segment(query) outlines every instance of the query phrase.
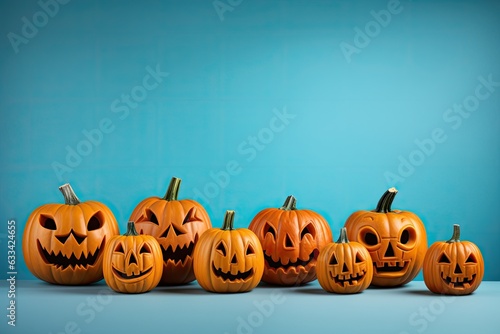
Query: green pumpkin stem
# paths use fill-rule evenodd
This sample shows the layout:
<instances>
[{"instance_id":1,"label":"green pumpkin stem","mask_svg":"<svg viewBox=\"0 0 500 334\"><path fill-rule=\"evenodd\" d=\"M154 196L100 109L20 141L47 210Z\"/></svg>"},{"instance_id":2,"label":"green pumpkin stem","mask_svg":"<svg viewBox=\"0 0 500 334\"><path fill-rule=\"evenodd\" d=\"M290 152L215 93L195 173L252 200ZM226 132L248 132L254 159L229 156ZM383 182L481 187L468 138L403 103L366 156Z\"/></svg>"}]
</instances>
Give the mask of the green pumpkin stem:
<instances>
[{"instance_id":1,"label":"green pumpkin stem","mask_svg":"<svg viewBox=\"0 0 500 334\"><path fill-rule=\"evenodd\" d=\"M296 198L292 195L291 195L287 197L283 205L283 206L279 209L288 211L292 210L296 210Z\"/></svg>"},{"instance_id":2,"label":"green pumpkin stem","mask_svg":"<svg viewBox=\"0 0 500 334\"><path fill-rule=\"evenodd\" d=\"M164 200L171 201L176 201L178 197L179 188L180 188L181 179L180 179L176 177L172 177L168 188L166 193L162 199Z\"/></svg>"},{"instance_id":3,"label":"green pumpkin stem","mask_svg":"<svg viewBox=\"0 0 500 334\"><path fill-rule=\"evenodd\" d=\"M347 237L347 231L345 227L342 227L340 231L340 234L338 240L337 239L336 243L349 243L349 241Z\"/></svg>"},{"instance_id":4,"label":"green pumpkin stem","mask_svg":"<svg viewBox=\"0 0 500 334\"><path fill-rule=\"evenodd\" d=\"M139 235L137 231L136 232L135 223L133 221L129 221L127 225L127 232L123 235L126 236L137 236Z\"/></svg>"},{"instance_id":5,"label":"green pumpkin stem","mask_svg":"<svg viewBox=\"0 0 500 334\"><path fill-rule=\"evenodd\" d=\"M67 205L76 205L81 203L81 202L76 195L69 183L67 183L59 187L59 189L62 193L64 197L66 206Z\"/></svg>"},{"instance_id":6,"label":"green pumpkin stem","mask_svg":"<svg viewBox=\"0 0 500 334\"><path fill-rule=\"evenodd\" d=\"M227 210L225 215L223 225L221 229L224 230L233 230L234 217L235 211L233 210Z\"/></svg>"},{"instance_id":7,"label":"green pumpkin stem","mask_svg":"<svg viewBox=\"0 0 500 334\"><path fill-rule=\"evenodd\" d=\"M386 213L391 212L391 206L394 199L397 193L397 189L393 187L392 187L385 192L380 199L375 210L375 212L382 213Z\"/></svg>"},{"instance_id":8,"label":"green pumpkin stem","mask_svg":"<svg viewBox=\"0 0 500 334\"><path fill-rule=\"evenodd\" d=\"M460 241L460 225L456 224L454 224L453 227L453 234L450 240L447 241L447 243L461 242Z\"/></svg>"}]
</instances>

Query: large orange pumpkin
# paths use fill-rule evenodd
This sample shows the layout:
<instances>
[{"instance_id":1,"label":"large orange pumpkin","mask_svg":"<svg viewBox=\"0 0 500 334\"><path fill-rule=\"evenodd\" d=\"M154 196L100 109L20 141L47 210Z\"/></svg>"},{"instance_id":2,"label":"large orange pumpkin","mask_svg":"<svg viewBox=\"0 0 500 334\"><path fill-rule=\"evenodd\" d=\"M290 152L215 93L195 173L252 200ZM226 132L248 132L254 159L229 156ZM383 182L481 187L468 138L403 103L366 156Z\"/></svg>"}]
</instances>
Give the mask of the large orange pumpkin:
<instances>
[{"instance_id":1,"label":"large orange pumpkin","mask_svg":"<svg viewBox=\"0 0 500 334\"><path fill-rule=\"evenodd\" d=\"M396 188L390 188L382 196L375 210L369 211L361 210L352 214L345 223L349 240L360 242L370 253L373 263L374 271L372 285L386 287L391 287L403 285L411 281L420 272L427 247L427 239L424 225L418 216L412 212L399 210L392 210L391 206L397 192Z\"/></svg>"},{"instance_id":2,"label":"large orange pumpkin","mask_svg":"<svg viewBox=\"0 0 500 334\"><path fill-rule=\"evenodd\" d=\"M197 280L201 287L208 291L222 293L244 292L249 291L256 287L260 281L264 270L264 260L262 248L258 238L253 232L246 228L233 229L234 211L227 210L222 228L213 228L206 231L200 238L194 250L194 272Z\"/></svg>"},{"instance_id":3,"label":"large orange pumpkin","mask_svg":"<svg viewBox=\"0 0 500 334\"><path fill-rule=\"evenodd\" d=\"M259 238L264 249L265 267L262 280L268 283L286 286L305 284L316 279L316 260L321 249L328 243L332 242L332 235L328 222L319 214L311 210L301 209L296 209L296 199L292 196L288 196L282 208L268 208L259 212L250 223L249 227Z\"/></svg>"},{"instance_id":4,"label":"large orange pumpkin","mask_svg":"<svg viewBox=\"0 0 500 334\"><path fill-rule=\"evenodd\" d=\"M162 250L164 264L163 273L160 285L176 285L188 283L195 279L192 264L192 254L195 246L201 234L211 227L210 218L202 205L191 199L177 200L181 179L173 177L164 197L149 197L140 202L133 211L129 220L135 222L136 228L140 234L146 234L154 236L160 245Z\"/></svg>"},{"instance_id":5,"label":"large orange pumpkin","mask_svg":"<svg viewBox=\"0 0 500 334\"><path fill-rule=\"evenodd\" d=\"M54 284L69 285L82 285L98 281L103 278L102 265L102 254L105 246L111 237L119 233L118 224L111 210L105 205L96 201L80 201L69 184L65 184L59 188L65 198L65 204L45 204L34 210L29 217L24 230L22 247L25 263L33 275L40 279Z\"/></svg>"},{"instance_id":6,"label":"large orange pumpkin","mask_svg":"<svg viewBox=\"0 0 500 334\"><path fill-rule=\"evenodd\" d=\"M155 288L160 281L162 275L163 265L163 260L161 248L155 238L149 235L139 235L135 228L134 222L128 222L127 231L123 236L118 235L111 238L104 251L103 260L103 272L106 283L109 287L115 291L125 293L141 293L149 291Z\"/></svg>"},{"instance_id":7,"label":"large orange pumpkin","mask_svg":"<svg viewBox=\"0 0 500 334\"><path fill-rule=\"evenodd\" d=\"M429 290L437 294L458 295L465 295L470 294L478 288L483 278L484 272L484 261L481 253L478 247L472 241L460 241L460 226L455 224L452 238L446 242L442 241L435 242L428 250L424 259L423 270L424 281Z\"/></svg>"},{"instance_id":8,"label":"large orange pumpkin","mask_svg":"<svg viewBox=\"0 0 500 334\"><path fill-rule=\"evenodd\" d=\"M373 274L373 268L370 255L364 246L357 242L348 242L346 228L342 227L339 238L335 243L330 243L321 250L318 257L316 269L317 273L318 281L325 291L343 294L349 294L361 292L369 286L372 280Z\"/></svg>"}]
</instances>

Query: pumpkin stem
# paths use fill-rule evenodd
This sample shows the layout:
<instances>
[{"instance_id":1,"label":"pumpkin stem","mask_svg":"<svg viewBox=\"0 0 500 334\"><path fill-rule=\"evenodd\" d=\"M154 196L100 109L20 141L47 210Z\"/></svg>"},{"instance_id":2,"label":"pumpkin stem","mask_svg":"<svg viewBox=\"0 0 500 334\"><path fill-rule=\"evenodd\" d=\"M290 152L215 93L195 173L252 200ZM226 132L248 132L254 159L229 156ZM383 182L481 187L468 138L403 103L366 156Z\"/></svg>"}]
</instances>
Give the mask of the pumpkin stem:
<instances>
[{"instance_id":1,"label":"pumpkin stem","mask_svg":"<svg viewBox=\"0 0 500 334\"><path fill-rule=\"evenodd\" d=\"M394 199L397 193L397 189L393 187L392 187L385 192L380 199L375 210L375 212L382 213L386 213L391 212L391 206Z\"/></svg>"},{"instance_id":2,"label":"pumpkin stem","mask_svg":"<svg viewBox=\"0 0 500 334\"><path fill-rule=\"evenodd\" d=\"M137 231L136 232L135 223L133 221L129 221L127 225L127 232L123 235L126 236L137 236L139 235Z\"/></svg>"},{"instance_id":3,"label":"pumpkin stem","mask_svg":"<svg viewBox=\"0 0 500 334\"><path fill-rule=\"evenodd\" d=\"M292 195L291 195L287 197L283 205L283 206L279 209L288 211L291 210L296 210L296 198Z\"/></svg>"},{"instance_id":4,"label":"pumpkin stem","mask_svg":"<svg viewBox=\"0 0 500 334\"><path fill-rule=\"evenodd\" d=\"M447 241L447 243L460 242L460 225L456 224L454 224L453 227L453 234L450 240Z\"/></svg>"},{"instance_id":5,"label":"pumpkin stem","mask_svg":"<svg viewBox=\"0 0 500 334\"><path fill-rule=\"evenodd\" d=\"M349 243L349 241L347 237L347 231L345 227L342 227L340 231L340 234L338 240L337 239L336 243Z\"/></svg>"},{"instance_id":6,"label":"pumpkin stem","mask_svg":"<svg viewBox=\"0 0 500 334\"><path fill-rule=\"evenodd\" d=\"M176 177L172 177L168 188L166 193L162 199L164 200L171 201L176 201L178 197L179 187L180 187L181 179L180 179Z\"/></svg>"},{"instance_id":7,"label":"pumpkin stem","mask_svg":"<svg viewBox=\"0 0 500 334\"><path fill-rule=\"evenodd\" d=\"M227 210L225 215L223 225L221 229L224 230L233 230L233 226L235 210Z\"/></svg>"},{"instance_id":8,"label":"pumpkin stem","mask_svg":"<svg viewBox=\"0 0 500 334\"><path fill-rule=\"evenodd\" d=\"M81 203L69 183L67 183L59 187L59 189L62 193L64 197L66 206L67 205L76 205Z\"/></svg>"}]
</instances>

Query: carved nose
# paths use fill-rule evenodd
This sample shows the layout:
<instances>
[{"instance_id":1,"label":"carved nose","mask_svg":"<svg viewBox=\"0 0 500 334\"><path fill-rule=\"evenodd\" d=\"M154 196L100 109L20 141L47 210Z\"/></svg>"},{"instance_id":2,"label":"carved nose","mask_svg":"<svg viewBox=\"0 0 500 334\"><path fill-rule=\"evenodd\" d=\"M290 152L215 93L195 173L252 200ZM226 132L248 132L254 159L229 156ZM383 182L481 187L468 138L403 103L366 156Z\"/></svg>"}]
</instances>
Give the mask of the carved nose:
<instances>
[{"instance_id":1,"label":"carved nose","mask_svg":"<svg viewBox=\"0 0 500 334\"><path fill-rule=\"evenodd\" d=\"M236 254L234 254L231 260L231 264L237 264L237 259Z\"/></svg>"},{"instance_id":2,"label":"carved nose","mask_svg":"<svg viewBox=\"0 0 500 334\"><path fill-rule=\"evenodd\" d=\"M285 248L293 248L294 246L294 245L291 239L288 234L287 232L285 239Z\"/></svg>"},{"instance_id":3,"label":"carved nose","mask_svg":"<svg viewBox=\"0 0 500 334\"><path fill-rule=\"evenodd\" d=\"M342 272L348 272L348 269L345 263L343 265Z\"/></svg>"},{"instance_id":4,"label":"carved nose","mask_svg":"<svg viewBox=\"0 0 500 334\"><path fill-rule=\"evenodd\" d=\"M137 265L137 260L135 255L133 254L135 253L131 253L129 260L129 264L133 264L133 263Z\"/></svg>"},{"instance_id":5,"label":"carved nose","mask_svg":"<svg viewBox=\"0 0 500 334\"><path fill-rule=\"evenodd\" d=\"M394 257L394 251L392 246L390 242L388 245L388 247L386 251L384 256L387 257Z\"/></svg>"},{"instance_id":6,"label":"carved nose","mask_svg":"<svg viewBox=\"0 0 500 334\"><path fill-rule=\"evenodd\" d=\"M457 262L454 272L456 274L462 274L462 270L461 270L459 265L458 264Z\"/></svg>"}]
</instances>

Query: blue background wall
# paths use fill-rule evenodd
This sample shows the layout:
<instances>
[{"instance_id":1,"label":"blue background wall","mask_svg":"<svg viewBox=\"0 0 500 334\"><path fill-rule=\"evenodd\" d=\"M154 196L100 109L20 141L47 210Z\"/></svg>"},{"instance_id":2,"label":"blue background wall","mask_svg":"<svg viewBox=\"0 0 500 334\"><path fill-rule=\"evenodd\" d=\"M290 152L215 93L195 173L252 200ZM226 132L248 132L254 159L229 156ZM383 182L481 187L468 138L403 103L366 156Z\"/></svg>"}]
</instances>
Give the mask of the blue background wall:
<instances>
[{"instance_id":1,"label":"blue background wall","mask_svg":"<svg viewBox=\"0 0 500 334\"><path fill-rule=\"evenodd\" d=\"M500 280L498 238L500 227L495 213L500 199L499 155L500 91L499 3L495 1L402 1L393 7L386 1L135 1L73 1L48 8L49 16L36 1L3 0L0 5L0 48L1 204L0 257L6 264L8 219L16 219L19 279L33 279L21 260L21 236L29 212L42 204L63 201L57 187L69 181L82 200L102 200L116 214L122 233L133 207L145 196L163 195L172 175L182 178L180 198L197 198L207 209L215 226L219 226L226 209L236 209L236 226L245 227L256 213L266 207L279 207L289 193L297 196L299 208L315 209L330 222L335 237L346 219L354 210L373 209L380 195L391 185L400 189L393 207L417 212L426 225L429 243L450 238L453 223L461 223L463 239L474 241L481 248L486 262L485 280ZM92 144L85 135L86 130L95 134ZM102 137L91 131L101 126ZM229 163L232 174L224 174ZM462 106L463 116L454 111ZM149 73L159 71L155 79Z\"/></svg>"}]
</instances>

